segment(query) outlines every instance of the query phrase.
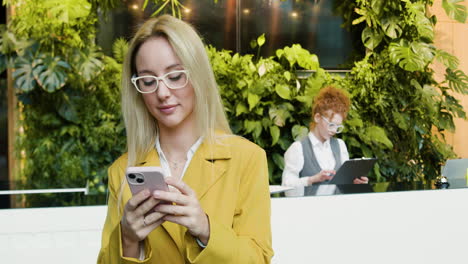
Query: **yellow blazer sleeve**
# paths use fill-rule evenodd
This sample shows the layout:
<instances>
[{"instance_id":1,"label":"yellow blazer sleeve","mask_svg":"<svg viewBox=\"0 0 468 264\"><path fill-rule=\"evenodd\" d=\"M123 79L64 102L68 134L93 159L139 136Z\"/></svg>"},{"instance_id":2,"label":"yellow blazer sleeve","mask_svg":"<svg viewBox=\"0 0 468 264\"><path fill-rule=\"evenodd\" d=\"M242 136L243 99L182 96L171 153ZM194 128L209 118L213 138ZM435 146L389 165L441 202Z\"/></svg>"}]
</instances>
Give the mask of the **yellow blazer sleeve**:
<instances>
[{"instance_id":1,"label":"yellow blazer sleeve","mask_svg":"<svg viewBox=\"0 0 468 264\"><path fill-rule=\"evenodd\" d=\"M268 176L268 171L266 155L264 150L255 145L254 149L249 147L247 152L245 149L237 156L242 157L233 162L233 166L237 166L240 173L239 193L236 202L236 212L234 216L232 226L228 226L218 223L216 219L209 216L210 226L210 237L206 248L202 250L190 235L186 235L185 239L187 247L187 258L190 263L253 263L257 264L262 263L270 263L273 253L272 247L270 218L271 210ZM231 191L225 189L225 195L230 195Z\"/></svg>"},{"instance_id":2,"label":"yellow blazer sleeve","mask_svg":"<svg viewBox=\"0 0 468 264\"><path fill-rule=\"evenodd\" d=\"M119 193L115 190L120 190L123 170L116 162L108 169L109 183L109 193L107 214L102 234L101 249L99 253L97 264L120 264L143 263L150 263L152 256L152 251L149 243L145 239L145 259L143 260L132 258L123 257L122 249L120 220L123 213L123 206L125 205L122 200L120 204L120 208L117 207L119 200L118 201Z\"/></svg>"}]
</instances>

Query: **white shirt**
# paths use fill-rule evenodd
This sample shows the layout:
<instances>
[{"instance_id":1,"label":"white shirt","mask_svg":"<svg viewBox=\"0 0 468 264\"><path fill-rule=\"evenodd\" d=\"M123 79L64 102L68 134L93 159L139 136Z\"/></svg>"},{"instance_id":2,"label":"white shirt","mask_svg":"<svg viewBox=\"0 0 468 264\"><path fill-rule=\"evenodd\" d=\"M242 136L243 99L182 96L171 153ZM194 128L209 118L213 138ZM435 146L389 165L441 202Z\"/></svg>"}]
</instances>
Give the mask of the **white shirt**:
<instances>
[{"instance_id":1,"label":"white shirt","mask_svg":"<svg viewBox=\"0 0 468 264\"><path fill-rule=\"evenodd\" d=\"M155 146L160 159L161 166L166 177L170 177L171 175L171 171L168 160L166 158L164 154L160 145L159 138L159 134L156 139L156 141ZM180 179L182 179L185 173L185 172L189 165L196 151L201 144L202 142L202 137L200 137L192 146L188 151L186 155L186 162L183 169Z\"/></svg>"},{"instance_id":2,"label":"white shirt","mask_svg":"<svg viewBox=\"0 0 468 264\"><path fill-rule=\"evenodd\" d=\"M304 166L304 159L302 145L300 141L296 141L288 148L284 155L285 168L284 168L282 176L282 185L287 186L296 187L307 186L307 181L308 177L299 178L299 174L302 170ZM312 132L308 132L308 138L311 143L317 161L322 170L334 170L336 163L330 144L330 139L322 143ZM342 139L338 139L341 157L343 163L347 160L349 160L349 154L346 145Z\"/></svg>"},{"instance_id":3,"label":"white shirt","mask_svg":"<svg viewBox=\"0 0 468 264\"><path fill-rule=\"evenodd\" d=\"M171 171L168 160L166 158L164 154L160 145L159 138L159 134L156 139L155 146L155 147L160 159L160 163L165 177L170 177L171 175ZM202 137L200 137L188 151L186 155L186 162L183 169L180 179L182 179L185 173L185 172L189 165L197 149L198 149L202 142ZM144 244L140 242L139 247L140 249L139 260L144 260L145 258L145 251ZM197 237L197 242L200 246L204 247L206 245L200 245L201 242L200 242ZM169 188L174 188L171 186L169 186Z\"/></svg>"}]
</instances>

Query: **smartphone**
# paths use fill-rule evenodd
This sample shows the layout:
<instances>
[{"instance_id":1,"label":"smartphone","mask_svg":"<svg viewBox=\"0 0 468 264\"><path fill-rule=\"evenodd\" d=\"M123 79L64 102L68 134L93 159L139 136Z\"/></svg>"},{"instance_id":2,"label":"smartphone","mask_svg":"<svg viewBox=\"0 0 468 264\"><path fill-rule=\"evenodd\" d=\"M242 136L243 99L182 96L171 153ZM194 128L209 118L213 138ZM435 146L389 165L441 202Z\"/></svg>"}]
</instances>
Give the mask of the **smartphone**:
<instances>
[{"instance_id":1,"label":"smartphone","mask_svg":"<svg viewBox=\"0 0 468 264\"><path fill-rule=\"evenodd\" d=\"M165 183L163 171L161 167L128 167L126 171L126 178L131 191L133 196L145 189L149 189L152 194L156 190L169 191L168 185Z\"/></svg>"}]
</instances>

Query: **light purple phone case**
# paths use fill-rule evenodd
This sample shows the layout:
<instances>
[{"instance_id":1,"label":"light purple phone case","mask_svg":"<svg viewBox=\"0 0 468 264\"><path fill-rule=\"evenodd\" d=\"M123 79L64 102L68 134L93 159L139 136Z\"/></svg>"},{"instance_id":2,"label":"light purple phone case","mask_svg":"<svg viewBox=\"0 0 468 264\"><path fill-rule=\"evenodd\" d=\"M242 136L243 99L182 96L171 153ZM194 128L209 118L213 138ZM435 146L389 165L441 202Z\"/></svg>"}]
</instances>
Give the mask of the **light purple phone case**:
<instances>
[{"instance_id":1,"label":"light purple phone case","mask_svg":"<svg viewBox=\"0 0 468 264\"><path fill-rule=\"evenodd\" d=\"M126 179L133 195L134 195L145 189L149 189L152 194L156 190L170 191L169 190L168 186L165 181L163 171L161 167L128 167L126 171Z\"/></svg>"}]
</instances>

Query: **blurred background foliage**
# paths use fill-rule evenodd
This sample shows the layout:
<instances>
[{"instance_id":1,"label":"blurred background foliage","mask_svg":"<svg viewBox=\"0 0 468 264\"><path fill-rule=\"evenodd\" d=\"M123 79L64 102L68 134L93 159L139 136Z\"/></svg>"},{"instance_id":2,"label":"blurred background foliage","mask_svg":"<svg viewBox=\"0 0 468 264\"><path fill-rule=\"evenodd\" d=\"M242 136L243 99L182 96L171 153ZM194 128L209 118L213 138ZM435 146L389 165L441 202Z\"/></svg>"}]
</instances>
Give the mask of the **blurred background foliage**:
<instances>
[{"instance_id":1,"label":"blurred background foliage","mask_svg":"<svg viewBox=\"0 0 468 264\"><path fill-rule=\"evenodd\" d=\"M257 143L267 151L271 184L279 184L284 163L283 154L292 142L307 134L312 100L319 90L326 85L337 85L352 96L352 106L342 137L347 144L351 157L378 157L379 161L371 176L371 181L394 181L430 179L440 175L440 165L455 155L450 145L446 144L442 131L454 131L453 117L466 118L465 112L453 92L468 94L468 78L458 67L458 59L433 45L436 17L427 15L427 8L433 1L388 0L335 0L335 12L344 17L346 29L360 32L365 53L356 61L348 75L332 75L320 67L319 58L299 45L294 45L277 50L275 56L264 58L254 55L241 55L207 46L229 120L233 131ZM92 194L104 193L107 181L107 167L125 151L125 132L120 116L120 77L122 60L126 51L127 42L120 38L114 43L113 56L106 56L95 42L98 11L105 12L118 6L120 1L72 0L29 1L5 0L4 4L16 7L8 25L0 25L0 73L8 68L13 69L14 84L20 103L20 123L16 150L22 165L21 176L22 188L39 189L88 186ZM59 201L48 195L38 195L27 203L56 205L97 203L93 199L83 200L82 196L70 195ZM466 11L458 0L444 0L442 4L448 15L461 22L466 21ZM157 4L153 14L179 12L182 7L175 0L162 1L152 0ZM430 66L436 59L446 66L445 81L438 83L434 79L434 72ZM262 35L251 43L252 48L259 50L267 39Z\"/></svg>"}]
</instances>

